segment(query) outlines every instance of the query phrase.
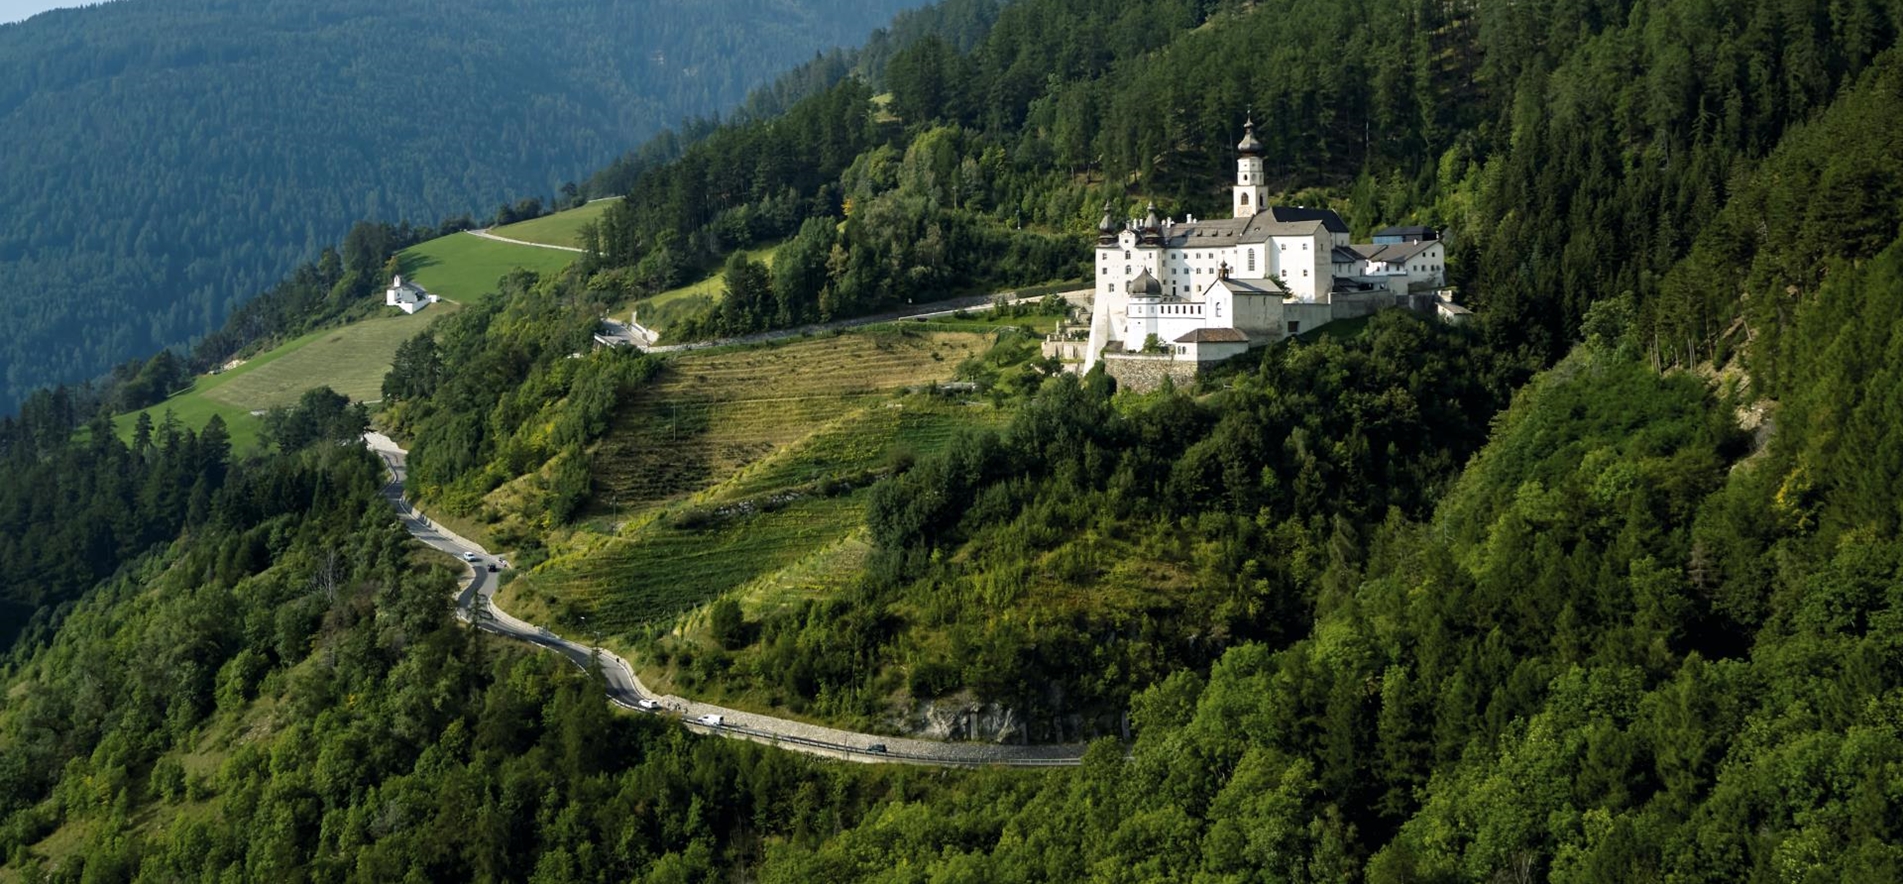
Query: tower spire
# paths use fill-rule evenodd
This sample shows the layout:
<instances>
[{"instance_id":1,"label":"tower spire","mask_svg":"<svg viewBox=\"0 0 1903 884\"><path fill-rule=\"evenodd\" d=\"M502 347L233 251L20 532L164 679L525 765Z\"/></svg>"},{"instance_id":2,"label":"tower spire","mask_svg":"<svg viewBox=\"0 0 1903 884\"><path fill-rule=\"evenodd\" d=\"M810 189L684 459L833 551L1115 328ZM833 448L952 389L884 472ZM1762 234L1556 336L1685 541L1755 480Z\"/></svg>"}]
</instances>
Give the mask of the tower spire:
<instances>
[{"instance_id":1,"label":"tower spire","mask_svg":"<svg viewBox=\"0 0 1903 884\"><path fill-rule=\"evenodd\" d=\"M1263 156L1265 152L1264 144L1257 138L1252 113L1245 118L1245 134L1237 146L1238 153L1237 176L1233 192L1234 218L1249 218L1264 208L1263 201L1267 195Z\"/></svg>"}]
</instances>

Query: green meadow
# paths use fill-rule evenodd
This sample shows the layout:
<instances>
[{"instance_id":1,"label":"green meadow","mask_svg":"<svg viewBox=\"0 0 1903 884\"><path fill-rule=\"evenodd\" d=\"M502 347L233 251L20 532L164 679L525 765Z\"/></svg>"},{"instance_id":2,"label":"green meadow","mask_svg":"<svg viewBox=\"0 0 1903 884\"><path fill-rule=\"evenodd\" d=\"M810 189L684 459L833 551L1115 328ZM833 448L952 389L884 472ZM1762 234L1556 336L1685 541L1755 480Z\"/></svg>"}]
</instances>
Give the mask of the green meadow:
<instances>
[{"instance_id":1,"label":"green meadow","mask_svg":"<svg viewBox=\"0 0 1903 884\"><path fill-rule=\"evenodd\" d=\"M358 402L379 399L381 385L399 343L460 308L455 304L436 304L415 315L396 314L318 331L293 340L253 358L230 371L197 377L192 386L145 410L156 424L163 422L167 410L186 427L201 428L214 414L222 417L231 433L234 447L243 448L256 443L262 423L251 412L293 403L307 390L326 385ZM135 411L117 416L114 423L121 436L129 439L140 413Z\"/></svg>"},{"instance_id":2,"label":"green meadow","mask_svg":"<svg viewBox=\"0 0 1903 884\"><path fill-rule=\"evenodd\" d=\"M610 198L591 202L580 207L517 223L494 228L491 232L501 237L558 246L581 248L580 232L583 226L601 217L619 198Z\"/></svg>"},{"instance_id":3,"label":"green meadow","mask_svg":"<svg viewBox=\"0 0 1903 884\"><path fill-rule=\"evenodd\" d=\"M405 275L434 293L453 300L472 299L496 290L496 280L518 268L544 273L559 272L578 257L577 253L497 242L466 233L449 234L414 246L399 253L399 262Z\"/></svg>"}]
</instances>

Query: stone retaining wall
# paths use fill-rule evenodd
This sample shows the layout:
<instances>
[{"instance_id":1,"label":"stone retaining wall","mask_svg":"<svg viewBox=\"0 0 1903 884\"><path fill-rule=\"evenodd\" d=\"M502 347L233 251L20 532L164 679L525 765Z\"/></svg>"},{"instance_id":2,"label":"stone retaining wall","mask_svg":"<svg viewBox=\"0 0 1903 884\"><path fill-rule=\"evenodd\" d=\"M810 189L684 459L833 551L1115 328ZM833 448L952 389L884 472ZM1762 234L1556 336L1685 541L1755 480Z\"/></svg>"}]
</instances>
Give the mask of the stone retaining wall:
<instances>
[{"instance_id":1,"label":"stone retaining wall","mask_svg":"<svg viewBox=\"0 0 1903 884\"><path fill-rule=\"evenodd\" d=\"M1166 376L1178 389L1193 386L1200 367L1196 361L1178 360L1168 354L1120 353L1105 353L1103 359L1106 372L1117 380L1119 388L1141 393L1153 391L1161 387Z\"/></svg>"}]
</instances>

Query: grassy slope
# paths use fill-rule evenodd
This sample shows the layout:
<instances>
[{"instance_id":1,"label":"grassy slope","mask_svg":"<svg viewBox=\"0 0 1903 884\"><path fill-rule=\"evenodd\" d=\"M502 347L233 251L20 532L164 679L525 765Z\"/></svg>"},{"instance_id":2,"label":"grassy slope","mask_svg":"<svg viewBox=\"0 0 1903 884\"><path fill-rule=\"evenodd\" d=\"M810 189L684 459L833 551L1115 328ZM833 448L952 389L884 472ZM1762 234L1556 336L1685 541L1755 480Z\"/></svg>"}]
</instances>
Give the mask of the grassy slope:
<instances>
[{"instance_id":1,"label":"grassy slope","mask_svg":"<svg viewBox=\"0 0 1903 884\"><path fill-rule=\"evenodd\" d=\"M459 309L455 304L439 304L414 315L391 315L307 334L262 354L226 373L196 377L192 387L147 410L155 424L163 421L167 409L185 426L200 428L215 414L222 416L231 433L234 446L241 448L255 443L261 425L249 412L292 403L305 391L326 384L355 400L374 400L381 396L381 383L399 344L441 317ZM123 438L130 438L139 411L116 416L115 425Z\"/></svg>"},{"instance_id":2,"label":"grassy slope","mask_svg":"<svg viewBox=\"0 0 1903 884\"><path fill-rule=\"evenodd\" d=\"M580 230L584 225L597 219L615 203L616 197L591 202L580 207L517 223L495 228L491 231L496 235L507 238L567 247L581 247Z\"/></svg>"},{"instance_id":3,"label":"grassy slope","mask_svg":"<svg viewBox=\"0 0 1903 884\"><path fill-rule=\"evenodd\" d=\"M705 278L623 306L615 311L618 316L631 307L638 310L640 322L650 328L663 329L671 322L700 312L715 303L722 295L724 288L724 269L718 269ZM748 259L762 263L771 269L780 244L742 251Z\"/></svg>"},{"instance_id":4,"label":"grassy slope","mask_svg":"<svg viewBox=\"0 0 1903 884\"><path fill-rule=\"evenodd\" d=\"M910 386L949 379L957 363L987 347L987 337L970 333L906 333L887 331L799 340L775 346L685 354L673 360L662 378L621 410L615 427L594 452L596 499L629 520L614 537L580 531L561 547L551 562L504 590L505 607L569 624L580 614L608 630L628 632L667 620L724 593L739 591L751 608L828 594L850 578L865 550L855 537L861 526L864 488L821 486L882 468L898 450L929 454L964 427L1001 421L996 409L894 393Z\"/></svg>"},{"instance_id":5,"label":"grassy slope","mask_svg":"<svg viewBox=\"0 0 1903 884\"><path fill-rule=\"evenodd\" d=\"M497 242L465 233L458 233L421 243L399 253L404 274L433 292L451 299L472 299L496 290L496 280L519 267L547 274L565 268L577 257L577 253Z\"/></svg>"},{"instance_id":6,"label":"grassy slope","mask_svg":"<svg viewBox=\"0 0 1903 884\"><path fill-rule=\"evenodd\" d=\"M827 336L723 352L683 354L671 361L666 375L623 408L595 455L595 476L601 500L612 494L631 511L673 500L727 480L741 469L803 439L849 413L883 399L896 389L950 379L959 362L984 350L988 340L977 334L908 334L895 331Z\"/></svg>"}]
</instances>

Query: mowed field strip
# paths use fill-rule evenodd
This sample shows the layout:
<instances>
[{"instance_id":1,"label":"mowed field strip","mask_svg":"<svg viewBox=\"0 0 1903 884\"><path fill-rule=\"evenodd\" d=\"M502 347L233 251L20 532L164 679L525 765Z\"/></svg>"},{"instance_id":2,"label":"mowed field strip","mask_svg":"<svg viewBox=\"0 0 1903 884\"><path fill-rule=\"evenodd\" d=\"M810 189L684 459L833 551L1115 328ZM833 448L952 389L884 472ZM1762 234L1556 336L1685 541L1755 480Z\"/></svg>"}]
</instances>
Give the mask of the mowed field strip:
<instances>
[{"instance_id":1,"label":"mowed field strip","mask_svg":"<svg viewBox=\"0 0 1903 884\"><path fill-rule=\"evenodd\" d=\"M251 412L294 403L305 391L327 385L357 402L379 399L382 385L399 344L460 308L456 304L436 304L417 314L380 317L310 333L258 355L228 372L197 377L191 387L146 410L155 424L162 423L167 410L186 427L201 429L215 413L224 419L235 447L247 447L257 441L260 422ZM140 411L117 415L115 425L122 437L129 439Z\"/></svg>"},{"instance_id":2,"label":"mowed field strip","mask_svg":"<svg viewBox=\"0 0 1903 884\"><path fill-rule=\"evenodd\" d=\"M206 390L204 396L225 404L254 409L291 404L307 390L326 385L355 401L380 400L382 385L398 346L436 321L460 309L458 305L439 302L416 314L372 319L302 337L288 353L254 368L250 363L224 377L224 382Z\"/></svg>"}]
</instances>

